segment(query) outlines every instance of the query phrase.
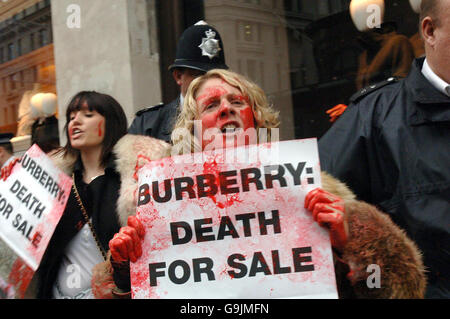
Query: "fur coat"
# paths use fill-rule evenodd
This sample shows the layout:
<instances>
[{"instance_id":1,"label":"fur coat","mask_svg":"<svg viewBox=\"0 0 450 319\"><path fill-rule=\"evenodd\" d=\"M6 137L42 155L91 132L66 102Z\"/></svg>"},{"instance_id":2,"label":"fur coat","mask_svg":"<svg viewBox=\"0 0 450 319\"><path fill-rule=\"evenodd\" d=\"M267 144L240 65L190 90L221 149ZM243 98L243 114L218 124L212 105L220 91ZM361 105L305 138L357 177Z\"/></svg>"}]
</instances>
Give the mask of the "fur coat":
<instances>
[{"instance_id":1,"label":"fur coat","mask_svg":"<svg viewBox=\"0 0 450 319\"><path fill-rule=\"evenodd\" d=\"M381 212L377 208L362 201L358 201L352 191L348 189L346 185L322 171L322 189L341 197L345 202L345 215L349 228L349 235L348 242L341 253L334 253L337 284L340 298L423 298L426 285L425 272L420 251L401 229L392 222L389 216ZM138 185L134 173L149 160L155 160L170 156L171 146L165 142L148 137L132 135L126 135L117 144L114 150L117 159L116 166L121 175L121 187L119 199L117 203L120 223L125 226L127 222L127 218L135 213L137 200L136 194ZM379 265L381 269L381 287L369 289L367 285L368 267L373 264Z\"/></svg>"}]
</instances>

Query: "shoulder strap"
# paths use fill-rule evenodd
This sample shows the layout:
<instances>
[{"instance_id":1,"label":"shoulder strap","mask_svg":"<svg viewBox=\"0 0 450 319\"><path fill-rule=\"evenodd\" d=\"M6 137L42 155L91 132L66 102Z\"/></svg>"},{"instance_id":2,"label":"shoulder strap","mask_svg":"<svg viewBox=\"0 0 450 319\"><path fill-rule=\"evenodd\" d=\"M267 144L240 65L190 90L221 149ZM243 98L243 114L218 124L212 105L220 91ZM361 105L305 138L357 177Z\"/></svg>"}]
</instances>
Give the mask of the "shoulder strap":
<instances>
[{"instance_id":1,"label":"shoulder strap","mask_svg":"<svg viewBox=\"0 0 450 319\"><path fill-rule=\"evenodd\" d=\"M165 105L162 103L160 103L160 104L144 108L144 109L138 111L138 112L134 115L139 116L146 112L158 109L163 106Z\"/></svg>"},{"instance_id":2,"label":"shoulder strap","mask_svg":"<svg viewBox=\"0 0 450 319\"><path fill-rule=\"evenodd\" d=\"M354 103L358 101L364 97L381 88L393 83L395 83L399 81L400 80L394 77L390 77L390 78L372 85L366 87L360 90L356 93L350 98L350 103Z\"/></svg>"}]
</instances>

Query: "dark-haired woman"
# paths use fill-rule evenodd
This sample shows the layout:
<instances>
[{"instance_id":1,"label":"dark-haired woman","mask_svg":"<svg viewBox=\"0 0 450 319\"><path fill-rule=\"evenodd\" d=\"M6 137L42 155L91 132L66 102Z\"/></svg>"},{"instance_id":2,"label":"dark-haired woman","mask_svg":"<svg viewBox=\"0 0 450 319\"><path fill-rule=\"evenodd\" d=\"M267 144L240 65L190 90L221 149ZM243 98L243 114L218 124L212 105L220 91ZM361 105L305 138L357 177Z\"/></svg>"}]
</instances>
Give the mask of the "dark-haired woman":
<instances>
[{"instance_id":1,"label":"dark-haired woman","mask_svg":"<svg viewBox=\"0 0 450 319\"><path fill-rule=\"evenodd\" d=\"M94 266L105 261L109 241L119 229L116 211L116 203L120 187L120 177L116 170L112 150L117 141L127 132L127 120L121 105L111 96L95 92L81 92L73 97L67 108L65 131L68 143L54 155L55 163L73 178L74 183L63 215L55 231L36 275L37 291L37 298L89 299L94 297L91 286L92 270Z\"/></svg>"}]
</instances>

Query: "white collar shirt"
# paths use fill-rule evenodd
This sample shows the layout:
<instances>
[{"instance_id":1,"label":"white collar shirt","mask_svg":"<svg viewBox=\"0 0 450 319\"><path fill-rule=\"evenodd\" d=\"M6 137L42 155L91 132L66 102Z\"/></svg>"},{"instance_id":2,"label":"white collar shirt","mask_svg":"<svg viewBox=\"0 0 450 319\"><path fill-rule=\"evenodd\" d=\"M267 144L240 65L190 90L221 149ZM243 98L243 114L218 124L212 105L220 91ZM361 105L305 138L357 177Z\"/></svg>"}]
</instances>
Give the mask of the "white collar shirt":
<instances>
[{"instance_id":1,"label":"white collar shirt","mask_svg":"<svg viewBox=\"0 0 450 319\"><path fill-rule=\"evenodd\" d=\"M422 69L422 73L427 80L438 90L445 95L450 97L450 84L446 82L433 72L433 71L428 64L426 58L425 60Z\"/></svg>"},{"instance_id":2,"label":"white collar shirt","mask_svg":"<svg viewBox=\"0 0 450 319\"><path fill-rule=\"evenodd\" d=\"M182 110L184 101L184 98L182 94L180 94L179 101L179 105L180 111Z\"/></svg>"}]
</instances>

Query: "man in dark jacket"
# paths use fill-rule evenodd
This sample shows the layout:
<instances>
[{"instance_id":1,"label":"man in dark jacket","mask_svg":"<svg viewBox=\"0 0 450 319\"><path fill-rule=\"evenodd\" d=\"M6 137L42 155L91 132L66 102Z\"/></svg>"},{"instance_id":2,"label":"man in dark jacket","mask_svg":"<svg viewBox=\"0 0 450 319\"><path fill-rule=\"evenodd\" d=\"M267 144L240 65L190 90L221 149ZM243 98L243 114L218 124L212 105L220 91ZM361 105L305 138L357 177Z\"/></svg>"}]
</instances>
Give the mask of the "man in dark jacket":
<instances>
[{"instance_id":1,"label":"man in dark jacket","mask_svg":"<svg viewBox=\"0 0 450 319\"><path fill-rule=\"evenodd\" d=\"M450 124L450 2L445 0L422 0L421 31L425 42L426 58L416 60L408 77L400 81L391 79L364 89L352 96L352 103L337 122L319 141L319 148L322 168L348 184L357 194L360 199L374 204L390 215L399 226L406 230L411 239L415 241L424 254L424 262L428 272L427 298L450 298Z\"/></svg>"},{"instance_id":2,"label":"man in dark jacket","mask_svg":"<svg viewBox=\"0 0 450 319\"><path fill-rule=\"evenodd\" d=\"M228 69L225 61L224 50L222 40L220 35L216 29L202 21L200 21L184 31L178 43L175 62L168 69L172 71L173 77L180 89L180 96L173 101L169 103L146 108L137 112L136 116L128 130L129 134L144 135L149 136L163 140L170 143L170 138L175 121L190 83L198 76L203 74L210 70L215 68Z\"/></svg>"}]
</instances>

